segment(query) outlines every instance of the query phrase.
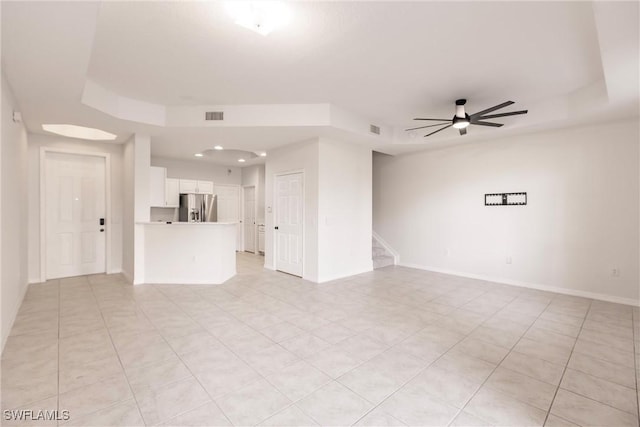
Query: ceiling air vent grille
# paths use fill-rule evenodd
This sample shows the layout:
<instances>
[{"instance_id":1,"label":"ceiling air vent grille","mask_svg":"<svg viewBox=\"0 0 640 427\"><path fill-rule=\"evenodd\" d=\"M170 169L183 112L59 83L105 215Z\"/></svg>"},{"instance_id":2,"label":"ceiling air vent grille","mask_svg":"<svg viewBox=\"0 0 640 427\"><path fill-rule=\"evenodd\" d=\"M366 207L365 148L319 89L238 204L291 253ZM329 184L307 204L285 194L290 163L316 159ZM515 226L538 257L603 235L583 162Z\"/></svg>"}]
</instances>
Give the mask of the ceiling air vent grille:
<instances>
[{"instance_id":1,"label":"ceiling air vent grille","mask_svg":"<svg viewBox=\"0 0 640 427\"><path fill-rule=\"evenodd\" d=\"M370 132L376 134L376 135L380 135L381 129L380 131L380 127L372 124L370 126Z\"/></svg>"},{"instance_id":2,"label":"ceiling air vent grille","mask_svg":"<svg viewBox=\"0 0 640 427\"><path fill-rule=\"evenodd\" d=\"M208 121L217 121L224 120L224 112L205 112L205 120Z\"/></svg>"}]
</instances>

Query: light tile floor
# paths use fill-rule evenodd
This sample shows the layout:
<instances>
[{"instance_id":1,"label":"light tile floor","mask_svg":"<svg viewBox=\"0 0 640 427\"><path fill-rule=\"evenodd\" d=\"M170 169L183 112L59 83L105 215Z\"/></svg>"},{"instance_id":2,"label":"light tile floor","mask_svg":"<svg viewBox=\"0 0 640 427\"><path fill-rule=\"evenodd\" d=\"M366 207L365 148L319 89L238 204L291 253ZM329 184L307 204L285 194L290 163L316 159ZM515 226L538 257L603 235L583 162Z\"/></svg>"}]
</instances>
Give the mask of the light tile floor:
<instances>
[{"instance_id":1,"label":"light tile floor","mask_svg":"<svg viewBox=\"0 0 640 427\"><path fill-rule=\"evenodd\" d=\"M238 256L238 276L221 286L127 285L120 276L101 275L58 280L30 286L2 355L2 409L56 409L70 411L71 420L59 424L82 426L189 425L456 425L582 425L637 426L640 353L640 314L637 308L392 266L319 286L288 275L262 269L262 258L243 253ZM16 423L4 419L3 426ZM40 421L35 425L56 425Z\"/></svg>"}]
</instances>

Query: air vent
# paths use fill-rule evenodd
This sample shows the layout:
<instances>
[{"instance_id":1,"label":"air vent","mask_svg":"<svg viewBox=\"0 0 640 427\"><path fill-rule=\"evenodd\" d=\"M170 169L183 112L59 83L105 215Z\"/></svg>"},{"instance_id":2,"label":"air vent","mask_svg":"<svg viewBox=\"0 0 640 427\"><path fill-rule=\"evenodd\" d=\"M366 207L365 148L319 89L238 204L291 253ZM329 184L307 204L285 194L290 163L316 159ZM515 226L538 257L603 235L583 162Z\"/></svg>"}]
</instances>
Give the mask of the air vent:
<instances>
[{"instance_id":1,"label":"air vent","mask_svg":"<svg viewBox=\"0 0 640 427\"><path fill-rule=\"evenodd\" d=\"M205 120L208 121L217 121L224 120L224 112L206 112L205 115Z\"/></svg>"},{"instance_id":2,"label":"air vent","mask_svg":"<svg viewBox=\"0 0 640 427\"><path fill-rule=\"evenodd\" d=\"M380 127L372 124L370 126L370 132L375 134L380 135Z\"/></svg>"}]
</instances>

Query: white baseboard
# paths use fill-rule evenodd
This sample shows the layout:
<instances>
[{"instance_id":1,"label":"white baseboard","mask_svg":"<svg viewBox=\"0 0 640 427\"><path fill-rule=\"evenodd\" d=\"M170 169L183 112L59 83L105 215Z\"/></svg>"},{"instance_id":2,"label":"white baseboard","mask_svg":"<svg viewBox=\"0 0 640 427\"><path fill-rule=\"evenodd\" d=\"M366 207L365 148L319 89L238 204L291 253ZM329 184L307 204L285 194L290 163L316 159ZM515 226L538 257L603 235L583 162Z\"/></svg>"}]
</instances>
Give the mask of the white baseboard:
<instances>
[{"instance_id":1,"label":"white baseboard","mask_svg":"<svg viewBox=\"0 0 640 427\"><path fill-rule=\"evenodd\" d=\"M2 341L1 345L0 354L4 349L5 345L10 333L13 326L19 310L21 306L27 291L29 283L25 283L22 287L20 294L16 302L11 309L10 320L8 323L8 327L6 330L6 336L4 329L2 332L2 338L1 336ZM3 328L5 325L3 321Z\"/></svg>"},{"instance_id":2,"label":"white baseboard","mask_svg":"<svg viewBox=\"0 0 640 427\"><path fill-rule=\"evenodd\" d=\"M105 271L107 272L105 273L110 275L113 274L117 274L122 273L126 277L123 270L120 268L116 269L112 269L114 270ZM47 280L45 280L41 278L39 279L30 279L28 282L28 284L36 284L43 283Z\"/></svg>"},{"instance_id":3,"label":"white baseboard","mask_svg":"<svg viewBox=\"0 0 640 427\"><path fill-rule=\"evenodd\" d=\"M374 231L371 232L373 236L385 249L386 250L393 255L394 259L394 264L397 265L400 263L399 253L394 250L381 236Z\"/></svg>"},{"instance_id":4,"label":"white baseboard","mask_svg":"<svg viewBox=\"0 0 640 427\"><path fill-rule=\"evenodd\" d=\"M597 293L553 286L506 279L468 273L409 263L401 263L397 265L405 267L452 275L462 277L475 279L526 288L557 293L561 294L581 297L609 302L634 306L640 306L640 300Z\"/></svg>"},{"instance_id":5,"label":"white baseboard","mask_svg":"<svg viewBox=\"0 0 640 427\"><path fill-rule=\"evenodd\" d=\"M323 283L344 278L364 273L373 271L373 263L371 262L368 266L353 270L348 273L346 273L320 277L314 282L318 283Z\"/></svg>"}]
</instances>

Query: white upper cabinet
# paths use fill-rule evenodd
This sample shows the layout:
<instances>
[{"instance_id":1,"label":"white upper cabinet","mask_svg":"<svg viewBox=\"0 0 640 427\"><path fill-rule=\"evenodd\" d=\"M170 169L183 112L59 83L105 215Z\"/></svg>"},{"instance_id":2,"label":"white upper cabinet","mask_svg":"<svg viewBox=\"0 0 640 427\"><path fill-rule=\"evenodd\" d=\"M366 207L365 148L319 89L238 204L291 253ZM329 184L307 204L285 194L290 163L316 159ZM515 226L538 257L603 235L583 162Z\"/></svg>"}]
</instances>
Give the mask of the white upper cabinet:
<instances>
[{"instance_id":1,"label":"white upper cabinet","mask_svg":"<svg viewBox=\"0 0 640 427\"><path fill-rule=\"evenodd\" d=\"M198 181L194 180L180 179L179 182L179 192L182 194L193 193L197 193L197 185Z\"/></svg>"},{"instance_id":2,"label":"white upper cabinet","mask_svg":"<svg viewBox=\"0 0 640 427\"><path fill-rule=\"evenodd\" d=\"M214 183L211 181L198 181L197 184L197 192L200 194L213 194L214 190Z\"/></svg>"},{"instance_id":3,"label":"white upper cabinet","mask_svg":"<svg viewBox=\"0 0 640 427\"><path fill-rule=\"evenodd\" d=\"M167 178L165 182L165 207L179 207L180 198L179 200L180 192L179 186L180 184L180 179Z\"/></svg>"},{"instance_id":4,"label":"white upper cabinet","mask_svg":"<svg viewBox=\"0 0 640 427\"><path fill-rule=\"evenodd\" d=\"M158 167L150 166L150 207L164 207L175 208L179 207L180 200L180 194L184 194L188 193L195 194L213 194L214 189L214 185L212 181L204 181L184 179L167 178L167 170L163 167Z\"/></svg>"},{"instance_id":5,"label":"white upper cabinet","mask_svg":"<svg viewBox=\"0 0 640 427\"><path fill-rule=\"evenodd\" d=\"M166 169L161 167L150 167L150 207L165 207L166 205L165 193Z\"/></svg>"},{"instance_id":6,"label":"white upper cabinet","mask_svg":"<svg viewBox=\"0 0 640 427\"><path fill-rule=\"evenodd\" d=\"M213 182L209 181L200 181L184 179L180 179L179 188L179 192L182 194L188 193L201 194L213 194Z\"/></svg>"}]
</instances>

